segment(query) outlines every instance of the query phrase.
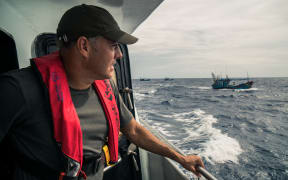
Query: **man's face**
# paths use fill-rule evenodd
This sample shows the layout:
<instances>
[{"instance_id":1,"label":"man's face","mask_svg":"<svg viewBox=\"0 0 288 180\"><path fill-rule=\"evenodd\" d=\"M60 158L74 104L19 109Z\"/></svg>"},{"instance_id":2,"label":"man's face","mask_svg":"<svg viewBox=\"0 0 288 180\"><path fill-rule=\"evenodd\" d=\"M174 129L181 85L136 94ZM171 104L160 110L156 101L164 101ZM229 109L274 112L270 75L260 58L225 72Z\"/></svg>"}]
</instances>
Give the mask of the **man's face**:
<instances>
[{"instance_id":1,"label":"man's face","mask_svg":"<svg viewBox=\"0 0 288 180\"><path fill-rule=\"evenodd\" d=\"M98 80L103 79L108 79L112 77L114 69L114 64L116 63L116 59L122 58L122 54L120 49L118 43L106 39L102 37L98 37L96 38L91 40L90 42L91 50L89 54L89 61L87 65L89 65L87 67L93 76L94 77Z\"/></svg>"}]
</instances>

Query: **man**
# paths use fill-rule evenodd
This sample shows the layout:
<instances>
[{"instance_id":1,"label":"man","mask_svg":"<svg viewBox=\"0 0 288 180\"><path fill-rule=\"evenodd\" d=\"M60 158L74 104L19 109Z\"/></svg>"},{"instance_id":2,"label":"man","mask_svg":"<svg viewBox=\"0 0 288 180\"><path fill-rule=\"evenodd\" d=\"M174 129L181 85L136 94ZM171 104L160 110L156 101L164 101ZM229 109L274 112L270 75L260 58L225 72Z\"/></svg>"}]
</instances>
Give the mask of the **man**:
<instances>
[{"instance_id":1,"label":"man","mask_svg":"<svg viewBox=\"0 0 288 180\"><path fill-rule=\"evenodd\" d=\"M60 50L49 55L31 60L31 66L20 70L8 72L0 77L0 104L1 112L0 141L8 142L7 147L11 148L13 170L12 175L14 179L56 179L102 179L104 163L104 153L108 164L116 163L118 159L118 138L119 130L132 142L138 146L157 154L168 157L178 162L184 167L197 175L196 166L204 166L200 158L194 155L186 156L181 155L156 138L136 121L124 104L112 81L108 80L113 76L115 59L121 59L122 54L117 43L130 44L136 43L137 39L121 30L109 12L99 7L88 5L79 5L68 10L62 17L58 25L57 34ZM103 153L108 148L109 152Z\"/></svg>"}]
</instances>

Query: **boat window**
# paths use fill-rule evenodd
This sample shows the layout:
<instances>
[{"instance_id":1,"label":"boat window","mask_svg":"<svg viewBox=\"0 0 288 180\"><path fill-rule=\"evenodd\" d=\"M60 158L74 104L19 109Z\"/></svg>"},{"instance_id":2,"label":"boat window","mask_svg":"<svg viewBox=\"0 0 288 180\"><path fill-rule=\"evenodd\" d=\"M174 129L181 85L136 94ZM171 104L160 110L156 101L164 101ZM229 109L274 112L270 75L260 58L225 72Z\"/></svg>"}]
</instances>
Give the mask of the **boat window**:
<instances>
[{"instance_id":1,"label":"boat window","mask_svg":"<svg viewBox=\"0 0 288 180\"><path fill-rule=\"evenodd\" d=\"M1 38L0 44L1 54L0 69L0 73L6 72L10 70L17 69L19 69L19 65L17 56L17 52L15 42L13 36L4 30L0 28L0 40Z\"/></svg>"},{"instance_id":2,"label":"boat window","mask_svg":"<svg viewBox=\"0 0 288 180\"><path fill-rule=\"evenodd\" d=\"M133 107L134 105L134 101L132 91L127 91L127 89L132 89L131 73L130 68L130 61L129 56L128 49L126 45L120 44L120 48L122 53L123 54L122 59L117 59L115 66L116 78L117 78L118 88L123 98L124 102L133 115L135 115L135 111Z\"/></svg>"}]
</instances>

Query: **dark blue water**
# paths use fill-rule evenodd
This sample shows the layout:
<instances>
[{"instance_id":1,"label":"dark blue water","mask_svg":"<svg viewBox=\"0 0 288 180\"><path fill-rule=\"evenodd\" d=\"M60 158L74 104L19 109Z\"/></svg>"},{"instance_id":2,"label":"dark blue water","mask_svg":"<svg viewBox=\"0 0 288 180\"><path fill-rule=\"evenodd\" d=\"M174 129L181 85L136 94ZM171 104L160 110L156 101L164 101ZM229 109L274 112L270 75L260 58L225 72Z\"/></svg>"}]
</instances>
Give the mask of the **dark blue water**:
<instances>
[{"instance_id":1,"label":"dark blue water","mask_svg":"<svg viewBox=\"0 0 288 180\"><path fill-rule=\"evenodd\" d=\"M255 82L254 87L248 90L215 90L211 89L211 79L175 79L172 81L166 81L159 79L153 79L150 81L145 81L133 80L134 96L139 117L145 120L153 127L158 130L169 140L178 147L188 154L196 153L202 157L205 163L207 170L220 180L222 179L229 180L281 180L288 179L288 78L257 78L252 80Z\"/></svg>"}]
</instances>

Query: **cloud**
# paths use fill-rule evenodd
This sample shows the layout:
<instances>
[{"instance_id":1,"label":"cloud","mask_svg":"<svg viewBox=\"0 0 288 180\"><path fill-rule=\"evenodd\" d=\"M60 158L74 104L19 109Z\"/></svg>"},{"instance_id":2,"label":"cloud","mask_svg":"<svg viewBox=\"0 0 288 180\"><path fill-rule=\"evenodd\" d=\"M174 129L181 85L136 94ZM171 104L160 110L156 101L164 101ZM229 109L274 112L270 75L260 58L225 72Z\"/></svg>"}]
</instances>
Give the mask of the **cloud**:
<instances>
[{"instance_id":1,"label":"cloud","mask_svg":"<svg viewBox=\"0 0 288 180\"><path fill-rule=\"evenodd\" d=\"M256 76L288 76L287 67L288 69L288 13L287 9L288 5L288 0L269 0L265 1L259 0L204 0L200 1L194 0L166 0L160 6L133 34L141 39L139 42L129 47L131 56L132 71L134 78L139 77L139 72L143 75L151 77L158 77L166 74L175 77L210 77L210 72L214 69L224 72L226 67L231 68L231 76L239 76L243 75L243 71L248 71ZM267 64L274 64L270 70L267 68Z\"/></svg>"}]
</instances>

